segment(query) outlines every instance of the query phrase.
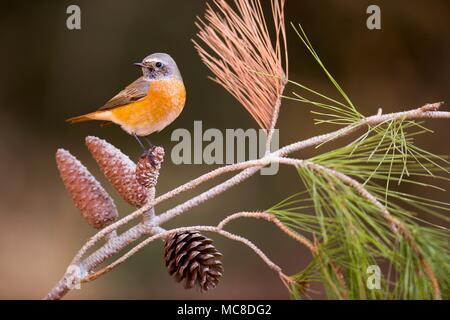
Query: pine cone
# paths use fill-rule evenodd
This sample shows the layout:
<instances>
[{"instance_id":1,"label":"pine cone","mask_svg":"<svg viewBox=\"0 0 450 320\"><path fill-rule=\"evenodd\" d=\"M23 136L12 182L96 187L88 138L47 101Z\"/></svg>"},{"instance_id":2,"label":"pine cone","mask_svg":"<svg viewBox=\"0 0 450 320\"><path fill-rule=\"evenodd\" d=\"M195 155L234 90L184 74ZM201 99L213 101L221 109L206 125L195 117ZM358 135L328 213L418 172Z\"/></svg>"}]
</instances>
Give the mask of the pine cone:
<instances>
[{"instance_id":1,"label":"pine cone","mask_svg":"<svg viewBox=\"0 0 450 320\"><path fill-rule=\"evenodd\" d=\"M97 162L102 171L110 182L126 202L132 205L139 207L143 205L147 202L149 195L149 189L144 187L138 183L135 174L136 166L134 162L117 148L104 140L93 136L88 136L86 139L86 144L93 157Z\"/></svg>"},{"instance_id":2,"label":"pine cone","mask_svg":"<svg viewBox=\"0 0 450 320\"><path fill-rule=\"evenodd\" d=\"M212 245L213 241L194 231L188 231L170 235L165 241L164 252L164 258L166 266L170 275L174 275L176 281L179 282L185 280L184 286L187 290L197 285L202 291L206 291L217 286L219 280L223 273L223 268L220 259L222 254L217 251L216 248Z\"/></svg>"},{"instance_id":3,"label":"pine cone","mask_svg":"<svg viewBox=\"0 0 450 320\"><path fill-rule=\"evenodd\" d=\"M136 166L136 178L139 183L143 186L147 188L151 188L155 187L158 179L159 173L162 163L164 159L164 149L161 147L153 146L145 153L140 157Z\"/></svg>"},{"instance_id":4,"label":"pine cone","mask_svg":"<svg viewBox=\"0 0 450 320\"><path fill-rule=\"evenodd\" d=\"M95 228L100 229L115 221L118 216L116 207L112 199L91 173L87 170L85 166L67 151L63 149L59 149L56 154L57 165L62 179L66 188L70 193L75 204L88 223Z\"/></svg>"}]
</instances>

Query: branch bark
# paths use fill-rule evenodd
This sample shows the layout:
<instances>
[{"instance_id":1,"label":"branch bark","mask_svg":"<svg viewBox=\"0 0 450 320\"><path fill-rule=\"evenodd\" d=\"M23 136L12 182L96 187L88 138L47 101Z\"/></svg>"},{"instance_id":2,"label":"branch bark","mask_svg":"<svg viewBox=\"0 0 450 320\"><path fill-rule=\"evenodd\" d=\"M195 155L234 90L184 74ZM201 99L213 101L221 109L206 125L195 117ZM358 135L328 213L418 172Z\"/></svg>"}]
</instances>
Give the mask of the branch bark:
<instances>
[{"instance_id":1,"label":"branch bark","mask_svg":"<svg viewBox=\"0 0 450 320\"><path fill-rule=\"evenodd\" d=\"M213 198L249 178L265 166L275 162L293 165L305 165L305 160L284 158L289 154L306 148L315 146L347 136L367 126L373 126L388 121L399 119L409 120L422 119L450 119L450 112L437 111L444 103L439 102L408 111L386 114L379 114L365 118L356 123L332 132L314 137L291 144L282 148L277 151L268 153L260 159L247 161L218 168L180 186L150 201L142 207L127 216L103 229L87 241L72 260L71 265L80 266L88 272L92 271L108 258L116 254L129 244L146 235L154 235L142 242L123 256L127 258L151 241L161 238L164 233L159 226L168 221L204 202ZM233 177L173 208L159 215L155 215L153 211L156 205L177 195L192 189L205 182L227 173L241 171ZM328 172L333 174L359 191L361 195L378 207L385 217L392 220L393 225L399 225L397 220L391 216L381 203L363 188L361 189L357 181L336 171ZM240 241L252 248L273 270L281 270L262 253L259 249L246 239L229 233L218 227L200 226L200 230L216 232L229 238L236 236L233 240ZM60 299L70 290L67 285L67 273L47 295L45 299ZM429 264L421 254L420 256L424 263L424 268L431 280L435 289L435 295L440 298L440 290L432 269ZM141 216L146 218L134 227L120 235L115 235L116 230L120 227ZM107 242L100 248L83 260L88 250L101 240L106 238ZM290 236L313 250L314 244L308 244L307 239L299 238L298 235L290 234ZM323 168L315 167L319 170L326 170ZM119 259L117 265L124 261ZM284 275L279 275L285 281ZM266 218L260 214L259 218ZM280 222L278 227L283 226Z\"/></svg>"}]
</instances>

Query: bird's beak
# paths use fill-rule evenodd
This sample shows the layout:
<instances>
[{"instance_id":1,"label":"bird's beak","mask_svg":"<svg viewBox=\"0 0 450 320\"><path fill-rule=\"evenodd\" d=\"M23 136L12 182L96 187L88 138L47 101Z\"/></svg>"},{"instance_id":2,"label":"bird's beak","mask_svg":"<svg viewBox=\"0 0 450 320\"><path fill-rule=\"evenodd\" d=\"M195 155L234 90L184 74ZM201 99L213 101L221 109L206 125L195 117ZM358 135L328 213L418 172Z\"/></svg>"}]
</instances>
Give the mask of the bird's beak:
<instances>
[{"instance_id":1,"label":"bird's beak","mask_svg":"<svg viewBox=\"0 0 450 320\"><path fill-rule=\"evenodd\" d=\"M140 62L134 63L135 66L138 66L142 68L143 66L144 68L144 64Z\"/></svg>"}]
</instances>

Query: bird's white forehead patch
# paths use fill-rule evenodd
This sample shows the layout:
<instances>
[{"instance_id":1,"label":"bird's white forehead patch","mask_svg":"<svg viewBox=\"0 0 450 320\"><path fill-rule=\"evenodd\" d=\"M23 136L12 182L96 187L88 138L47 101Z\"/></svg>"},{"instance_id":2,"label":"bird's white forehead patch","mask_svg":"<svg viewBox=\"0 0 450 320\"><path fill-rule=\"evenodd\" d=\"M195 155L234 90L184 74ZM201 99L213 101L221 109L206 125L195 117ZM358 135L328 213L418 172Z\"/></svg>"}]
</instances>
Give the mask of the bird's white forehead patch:
<instances>
[{"instance_id":1,"label":"bird's white forehead patch","mask_svg":"<svg viewBox=\"0 0 450 320\"><path fill-rule=\"evenodd\" d=\"M170 55L162 53L156 53L145 57L144 60L144 61L153 62L162 62L162 63L170 65L171 64L175 64L175 63L171 57L170 56Z\"/></svg>"},{"instance_id":2,"label":"bird's white forehead patch","mask_svg":"<svg viewBox=\"0 0 450 320\"><path fill-rule=\"evenodd\" d=\"M153 63L160 62L165 62L161 60L162 59L154 58L147 58L142 62L155 62Z\"/></svg>"}]
</instances>

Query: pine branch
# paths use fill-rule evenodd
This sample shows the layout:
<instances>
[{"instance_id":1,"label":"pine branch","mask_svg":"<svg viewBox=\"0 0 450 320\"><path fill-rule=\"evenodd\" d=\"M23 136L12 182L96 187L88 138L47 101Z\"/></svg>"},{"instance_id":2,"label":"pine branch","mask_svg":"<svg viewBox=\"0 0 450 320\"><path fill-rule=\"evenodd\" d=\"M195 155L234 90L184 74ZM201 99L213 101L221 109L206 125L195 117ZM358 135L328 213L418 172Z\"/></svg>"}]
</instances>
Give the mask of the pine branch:
<instances>
[{"instance_id":1,"label":"pine branch","mask_svg":"<svg viewBox=\"0 0 450 320\"><path fill-rule=\"evenodd\" d=\"M317 136L301 141L296 142L282 148L273 154L278 155L285 156L294 152L307 148L321 145L349 135L368 126L375 126L388 121L404 119L403 120L439 119L450 119L450 112L438 111L444 104L444 102L439 102L435 103L427 104L419 108L407 111L385 114L377 114L363 119L353 124L327 134Z\"/></svg>"},{"instance_id":2,"label":"pine branch","mask_svg":"<svg viewBox=\"0 0 450 320\"><path fill-rule=\"evenodd\" d=\"M266 155L260 159L247 161L218 168L160 196L144 205L140 208L116 222L106 227L89 239L72 260L71 265L83 265L83 256L97 243L122 226L135 219L140 217L160 203L184 192L192 189L223 174L235 171L242 171L230 179L175 207L159 215L155 215L146 221L144 226L137 227L133 230L125 233L121 236L114 237L114 242L109 242L84 261L89 263L87 272L92 270L108 258L116 254L123 248L142 236L151 234L157 230L160 225L204 202L213 198L250 177L262 168L273 163L283 163L290 164L291 159L279 156L311 146L315 146L325 142L344 137L369 124L374 125L381 123L389 119L404 119L406 115L410 119L422 119L426 117L435 118L450 118L450 112L429 111L430 105L425 106L414 110L386 115L373 115L357 125L351 125L333 132L298 142ZM68 288L60 285L66 280L66 275L45 298L49 299L60 298L68 292ZM430 106L440 107L443 103L437 103ZM124 257L128 258L133 255L134 251L133 253ZM297 159L298 163L304 160ZM435 112L439 113L437 117Z\"/></svg>"},{"instance_id":3,"label":"pine branch","mask_svg":"<svg viewBox=\"0 0 450 320\"><path fill-rule=\"evenodd\" d=\"M370 193L364 186L354 179L338 171L324 167L320 165L296 159L280 158L278 163L283 163L301 167L306 167L316 172L334 176L335 177L351 187L362 197L375 206L389 223L393 232L398 234L399 232L408 241L418 257L422 266L433 285L435 298L437 299L441 299L441 290L435 274L428 260L426 259L418 248L414 238L406 226L398 219L392 216L385 206L382 205L377 198Z\"/></svg>"},{"instance_id":4,"label":"pine branch","mask_svg":"<svg viewBox=\"0 0 450 320\"><path fill-rule=\"evenodd\" d=\"M374 263L376 258L383 258L397 268L407 271L392 284L389 277L384 280L394 297L441 297L447 295L450 287L444 268L448 266L447 258L432 256L437 251L447 252L448 235L435 228L426 228L413 224L410 212L392 202L390 198L406 200L418 208L433 213L435 208L450 209L446 204L412 195L406 195L391 190L390 181L421 183L410 179L414 175L436 175L447 171L445 160L412 144L413 134L405 132L411 125L426 130L413 120L430 119L450 119L450 112L438 111L444 102L428 104L416 109L383 115L381 108L376 115L364 118L321 60L301 26L294 30L345 102L338 101L298 83L287 80L288 64L284 10L285 0L271 0L272 38L259 0L234 0L234 9L223 0L216 0L214 9L209 5L204 20L198 20L199 36L210 52L195 42L195 47L220 84L234 96L268 134L266 153L262 158L225 166L211 171L155 198L157 181L164 153L162 148L156 148L141 157L137 165L115 147L103 140L93 137L86 138L87 146L106 177L124 199L139 209L116 221L117 213L113 200L81 163L65 151L59 151L57 157L62 179L81 213L92 226L102 229L89 239L76 254L63 277L47 295L45 299L60 299L70 291L71 281L90 282L114 269L153 241L187 237L194 231L213 232L248 246L274 271L293 296L300 297L306 293L309 281L316 278L324 284L331 298L381 298L377 292L366 292L360 271L361 267ZM165 230L161 225L240 184L264 167L274 163L296 166L310 196L306 199L289 198L266 212L242 212L229 215L216 226L193 226ZM230 222L242 217L262 219L272 223L291 238L309 249L313 257L310 265L293 277L289 277L252 241L222 229ZM316 122L345 125L340 129L293 143L271 153L270 144L276 125L285 86L289 82L315 96L314 100L296 93L290 98L322 109ZM292 159L288 155L309 147L316 147L346 137L365 128L365 133L349 145L311 159ZM161 203L225 174L235 175L223 182L158 215L154 209ZM177 269L176 280L186 279L185 285L192 288L196 282L198 261L190 260ZM200 287L205 290L216 285L222 269L218 266L209 279L203 273ZM209 240L202 237L203 242L188 245L216 253ZM295 211L314 208L316 215L306 215ZM118 229L138 219L134 225L119 233ZM74 280L69 267L76 267L79 271ZM116 259L106 266L101 266L109 258ZM361 181L354 177L356 172L366 179ZM117 257L127 247L135 243L134 247ZM377 179L386 183L383 187L376 184ZM304 234L311 234L311 240Z\"/></svg>"}]
</instances>

